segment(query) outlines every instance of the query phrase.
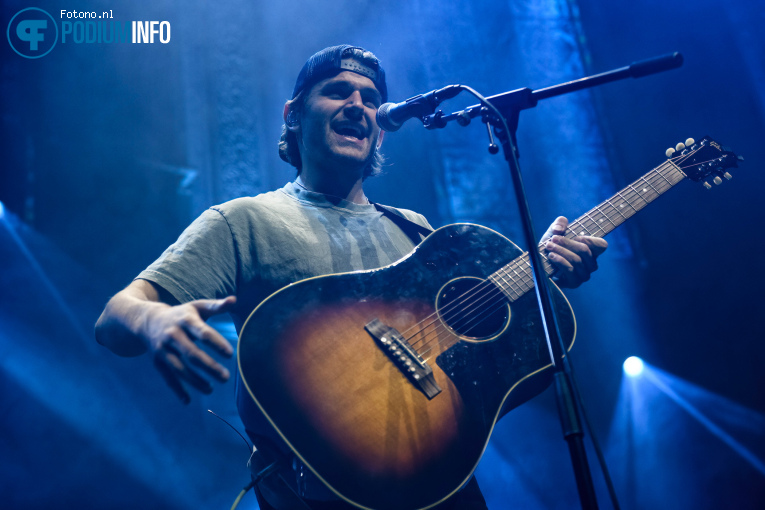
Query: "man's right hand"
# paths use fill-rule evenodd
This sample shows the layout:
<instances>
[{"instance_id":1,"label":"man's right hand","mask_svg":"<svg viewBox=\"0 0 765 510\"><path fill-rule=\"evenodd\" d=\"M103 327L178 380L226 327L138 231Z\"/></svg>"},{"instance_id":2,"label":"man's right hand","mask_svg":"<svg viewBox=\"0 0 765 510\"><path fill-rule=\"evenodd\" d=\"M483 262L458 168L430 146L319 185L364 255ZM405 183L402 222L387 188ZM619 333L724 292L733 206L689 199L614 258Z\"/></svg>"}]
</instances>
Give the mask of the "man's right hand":
<instances>
[{"instance_id":1,"label":"man's right hand","mask_svg":"<svg viewBox=\"0 0 765 510\"><path fill-rule=\"evenodd\" d=\"M199 344L204 345L219 356L231 357L234 353L230 343L205 321L212 316L229 311L237 301L234 296L216 300L200 300L174 305L161 301L158 289L148 281L137 280L110 300L96 325L96 339L117 354L124 356L134 356L150 351L156 367L175 394L186 404L191 400L184 383L208 395L213 389L209 379L226 382L230 375L228 370L212 358Z\"/></svg>"},{"instance_id":2,"label":"man's right hand","mask_svg":"<svg viewBox=\"0 0 765 510\"><path fill-rule=\"evenodd\" d=\"M221 300L200 300L156 310L147 313L145 339L153 356L155 365L169 386L184 403L188 403L190 398L181 381L183 381L203 393L210 394L213 389L209 381L193 369L199 369L204 374L220 382L226 382L230 375L228 370L217 362L196 344L204 344L220 355L230 358L233 354L233 348L223 336L205 322L211 316L226 312L236 301L236 297L231 296Z\"/></svg>"}]
</instances>

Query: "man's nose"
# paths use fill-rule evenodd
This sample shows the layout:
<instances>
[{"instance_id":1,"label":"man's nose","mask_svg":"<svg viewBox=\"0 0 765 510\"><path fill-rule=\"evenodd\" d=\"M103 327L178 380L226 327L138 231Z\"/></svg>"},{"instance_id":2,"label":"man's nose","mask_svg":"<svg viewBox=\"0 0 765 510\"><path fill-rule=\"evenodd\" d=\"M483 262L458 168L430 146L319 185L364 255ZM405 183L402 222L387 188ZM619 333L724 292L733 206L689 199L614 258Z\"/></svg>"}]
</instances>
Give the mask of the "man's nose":
<instances>
[{"instance_id":1,"label":"man's nose","mask_svg":"<svg viewBox=\"0 0 765 510\"><path fill-rule=\"evenodd\" d=\"M355 119L363 117L363 101L361 95L359 91L354 91L348 98L345 107L346 111L346 115L350 116Z\"/></svg>"}]
</instances>

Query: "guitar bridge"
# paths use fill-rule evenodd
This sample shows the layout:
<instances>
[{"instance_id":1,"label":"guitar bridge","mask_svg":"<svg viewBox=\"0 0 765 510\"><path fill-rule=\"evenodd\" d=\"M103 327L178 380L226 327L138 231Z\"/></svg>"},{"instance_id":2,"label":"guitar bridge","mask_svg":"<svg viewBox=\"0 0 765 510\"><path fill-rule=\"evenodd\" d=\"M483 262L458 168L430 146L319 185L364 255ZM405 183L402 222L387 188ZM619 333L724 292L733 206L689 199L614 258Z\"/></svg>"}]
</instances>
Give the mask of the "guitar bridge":
<instances>
[{"instance_id":1,"label":"guitar bridge","mask_svg":"<svg viewBox=\"0 0 765 510\"><path fill-rule=\"evenodd\" d=\"M431 368L399 332L394 328L389 327L378 319L374 319L365 325L365 329L388 356L394 364L428 399L432 399L442 391L435 381Z\"/></svg>"}]
</instances>

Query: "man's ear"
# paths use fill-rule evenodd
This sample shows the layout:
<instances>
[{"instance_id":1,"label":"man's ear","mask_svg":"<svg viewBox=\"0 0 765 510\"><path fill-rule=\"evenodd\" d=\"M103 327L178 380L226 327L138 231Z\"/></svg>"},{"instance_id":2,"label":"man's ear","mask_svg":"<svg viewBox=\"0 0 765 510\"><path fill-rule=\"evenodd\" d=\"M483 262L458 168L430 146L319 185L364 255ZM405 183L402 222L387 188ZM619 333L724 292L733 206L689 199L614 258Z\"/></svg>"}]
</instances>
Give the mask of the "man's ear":
<instances>
[{"instance_id":1,"label":"man's ear","mask_svg":"<svg viewBox=\"0 0 765 510\"><path fill-rule=\"evenodd\" d=\"M380 130L380 131L377 143L377 149L379 149L381 147L383 140L385 132L384 130Z\"/></svg>"},{"instance_id":2,"label":"man's ear","mask_svg":"<svg viewBox=\"0 0 765 510\"><path fill-rule=\"evenodd\" d=\"M299 129L299 121L297 113L291 104L288 102L284 104L283 116L284 122L288 130L295 132Z\"/></svg>"}]
</instances>

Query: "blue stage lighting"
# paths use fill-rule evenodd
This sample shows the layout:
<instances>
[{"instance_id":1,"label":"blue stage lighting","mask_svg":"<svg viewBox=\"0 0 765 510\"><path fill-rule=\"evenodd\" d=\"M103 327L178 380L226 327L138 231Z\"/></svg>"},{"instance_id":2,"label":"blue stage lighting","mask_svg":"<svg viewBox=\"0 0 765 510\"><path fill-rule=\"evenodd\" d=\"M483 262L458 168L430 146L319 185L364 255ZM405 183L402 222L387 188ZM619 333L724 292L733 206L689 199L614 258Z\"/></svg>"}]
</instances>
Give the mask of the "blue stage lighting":
<instances>
[{"instance_id":1,"label":"blue stage lighting","mask_svg":"<svg viewBox=\"0 0 765 510\"><path fill-rule=\"evenodd\" d=\"M635 377L641 374L644 368L644 364L641 358L635 356L631 356L625 360L623 365L623 369L626 374L631 377Z\"/></svg>"}]
</instances>

